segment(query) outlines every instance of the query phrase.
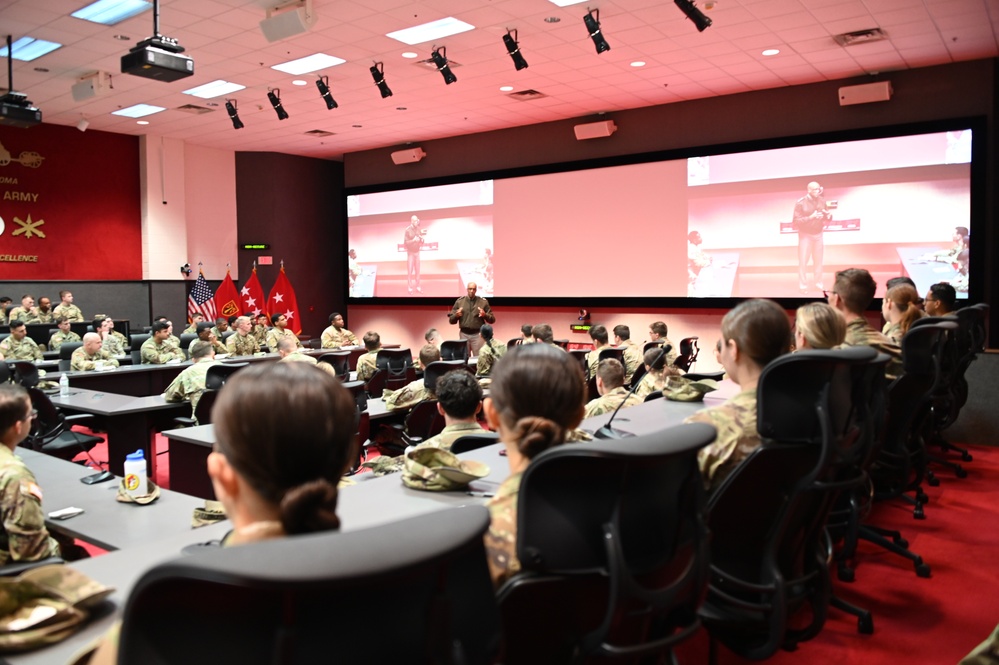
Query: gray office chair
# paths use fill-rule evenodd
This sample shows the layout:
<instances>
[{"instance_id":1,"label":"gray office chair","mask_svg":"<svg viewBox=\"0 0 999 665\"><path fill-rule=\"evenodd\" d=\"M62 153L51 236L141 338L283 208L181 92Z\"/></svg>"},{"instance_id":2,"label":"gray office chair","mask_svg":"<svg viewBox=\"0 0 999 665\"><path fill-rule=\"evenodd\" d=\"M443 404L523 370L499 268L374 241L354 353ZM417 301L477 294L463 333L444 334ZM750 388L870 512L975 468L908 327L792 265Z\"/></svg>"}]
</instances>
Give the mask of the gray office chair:
<instances>
[{"instance_id":1,"label":"gray office chair","mask_svg":"<svg viewBox=\"0 0 999 665\"><path fill-rule=\"evenodd\" d=\"M489 511L478 505L431 513L369 529L303 535L227 548L213 549L159 564L144 574L132 590L123 613L118 664L183 663L190 665L226 663L301 663L424 662L481 665L493 662L499 645L499 616L486 562L483 536L489 524ZM368 640L373 621L390 628L391 639Z\"/></svg>"}]
</instances>

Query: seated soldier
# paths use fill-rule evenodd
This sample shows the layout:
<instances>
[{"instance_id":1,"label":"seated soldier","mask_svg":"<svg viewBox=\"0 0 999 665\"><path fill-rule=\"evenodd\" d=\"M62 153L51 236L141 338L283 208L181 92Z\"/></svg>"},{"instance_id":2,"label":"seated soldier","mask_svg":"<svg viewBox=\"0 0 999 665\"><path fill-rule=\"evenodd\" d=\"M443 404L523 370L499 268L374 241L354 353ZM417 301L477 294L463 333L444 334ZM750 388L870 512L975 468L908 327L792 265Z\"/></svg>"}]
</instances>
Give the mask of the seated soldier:
<instances>
[{"instance_id":1,"label":"seated soldier","mask_svg":"<svg viewBox=\"0 0 999 665\"><path fill-rule=\"evenodd\" d=\"M108 351L104 349L102 339L98 333L91 332L85 334L83 338L83 345L75 349L71 356L71 370L76 371L90 371L103 369L107 367L116 367L120 364Z\"/></svg>"},{"instance_id":2,"label":"seated soldier","mask_svg":"<svg viewBox=\"0 0 999 665\"><path fill-rule=\"evenodd\" d=\"M435 397L434 393L425 388L423 378L413 381L397 391L385 390L383 396L387 411L399 411L408 410L420 402ZM431 345L426 345L420 350L419 361L419 369L425 369L427 365L441 358L439 349Z\"/></svg>"},{"instance_id":3,"label":"seated soldier","mask_svg":"<svg viewBox=\"0 0 999 665\"><path fill-rule=\"evenodd\" d=\"M184 352L168 340L171 336L172 324L168 321L161 320L152 323L150 337L142 345L140 350L141 364L164 364L170 362L180 362L185 360Z\"/></svg>"},{"instance_id":4,"label":"seated soldier","mask_svg":"<svg viewBox=\"0 0 999 665\"><path fill-rule=\"evenodd\" d=\"M940 317L952 313L956 308L956 290L951 284L944 282L932 284L924 300L926 313L931 316Z\"/></svg>"},{"instance_id":5,"label":"seated soldier","mask_svg":"<svg viewBox=\"0 0 999 665\"><path fill-rule=\"evenodd\" d=\"M168 402L176 402L187 401L191 403L193 413L201 396L206 389L206 379L208 370L211 366L219 364L215 359L214 348L210 342L197 339L191 348L191 357L193 364L182 371L171 383L163 393L164 400Z\"/></svg>"},{"instance_id":6,"label":"seated soldier","mask_svg":"<svg viewBox=\"0 0 999 665\"><path fill-rule=\"evenodd\" d=\"M168 320L166 316L158 316L153 319L153 323L157 322L162 321L167 323L169 327L169 335L167 341L172 345L180 349L180 341L178 337L173 334L172 322Z\"/></svg>"},{"instance_id":7,"label":"seated soldier","mask_svg":"<svg viewBox=\"0 0 999 665\"><path fill-rule=\"evenodd\" d=\"M198 338L192 341L189 347L188 352L190 356L195 343L202 341L209 343L213 347L215 354L228 354L226 347L221 343L213 332L213 327L211 323L207 322L202 322L198 325L197 332Z\"/></svg>"},{"instance_id":8,"label":"seated soldier","mask_svg":"<svg viewBox=\"0 0 999 665\"><path fill-rule=\"evenodd\" d=\"M7 307L11 305L12 299L8 296L2 296L0 299L0 325L7 325L7 313L6 315Z\"/></svg>"},{"instance_id":9,"label":"seated soldier","mask_svg":"<svg viewBox=\"0 0 999 665\"><path fill-rule=\"evenodd\" d=\"M523 324L521 328L522 337L521 340L521 344L526 344L534 342L533 331L533 324Z\"/></svg>"},{"instance_id":10,"label":"seated soldier","mask_svg":"<svg viewBox=\"0 0 999 665\"><path fill-rule=\"evenodd\" d=\"M337 349L348 346L357 346L357 338L353 333L344 327L344 320L340 313L335 312L330 315L330 325L321 333L321 348Z\"/></svg>"},{"instance_id":11,"label":"seated soldier","mask_svg":"<svg viewBox=\"0 0 999 665\"><path fill-rule=\"evenodd\" d=\"M506 345L498 343L494 341L494 331L493 326L487 323L482 325L480 329L480 336L483 343L479 350L476 362L476 376L481 378L489 376L496 362L505 354L507 349Z\"/></svg>"},{"instance_id":12,"label":"seated soldier","mask_svg":"<svg viewBox=\"0 0 999 665\"><path fill-rule=\"evenodd\" d=\"M439 331L435 328L430 328L425 334L425 340L426 344L435 346L439 348L442 340Z\"/></svg>"},{"instance_id":13,"label":"seated soldier","mask_svg":"<svg viewBox=\"0 0 999 665\"><path fill-rule=\"evenodd\" d=\"M111 318L100 315L96 315L92 323L92 326L95 333L99 335L102 343L102 349L113 356L120 356L125 355L125 350L129 345L121 334L113 332L113 322Z\"/></svg>"},{"instance_id":14,"label":"seated soldier","mask_svg":"<svg viewBox=\"0 0 999 665\"><path fill-rule=\"evenodd\" d=\"M246 316L240 316L235 319L233 327L235 332L226 339L226 350L232 356L251 356L259 352L259 344L256 339L252 334L252 323L250 318Z\"/></svg>"},{"instance_id":15,"label":"seated soldier","mask_svg":"<svg viewBox=\"0 0 999 665\"><path fill-rule=\"evenodd\" d=\"M605 348L610 348L609 341L609 334L605 326L599 324L590 328L589 334L593 342L593 350L588 353L586 358L587 362L587 378L595 376L597 367L600 361L599 358L600 352Z\"/></svg>"},{"instance_id":16,"label":"seated soldier","mask_svg":"<svg viewBox=\"0 0 999 665\"><path fill-rule=\"evenodd\" d=\"M655 341L660 347L669 346L672 348L666 353L666 365L673 366L678 354L678 347L667 338L668 330L666 323L662 321L654 321L650 326L650 341Z\"/></svg>"},{"instance_id":17,"label":"seated soldier","mask_svg":"<svg viewBox=\"0 0 999 665\"><path fill-rule=\"evenodd\" d=\"M279 339L286 338L293 340L297 347L301 347L301 344L294 332L287 328L288 323L286 315L278 313L271 316L271 320L274 326L272 329L267 332L266 339L266 344L272 352L276 352Z\"/></svg>"},{"instance_id":18,"label":"seated soldier","mask_svg":"<svg viewBox=\"0 0 999 665\"><path fill-rule=\"evenodd\" d=\"M223 334L229 330L229 320L225 317L219 317L215 320L215 324L212 331L216 338L221 342L223 337Z\"/></svg>"},{"instance_id":19,"label":"seated soldier","mask_svg":"<svg viewBox=\"0 0 999 665\"><path fill-rule=\"evenodd\" d=\"M601 360L596 369L596 385L599 397L588 402L585 407L584 418L601 415L615 411L624 401L623 409L640 404L644 401L635 394L630 394L624 386L624 367L618 360L611 358Z\"/></svg>"},{"instance_id":20,"label":"seated soldier","mask_svg":"<svg viewBox=\"0 0 999 665\"><path fill-rule=\"evenodd\" d=\"M85 322L81 309L73 303L74 298L72 292L67 290L62 290L59 292L60 300L60 304L55 307L53 311L55 316L66 316L72 322Z\"/></svg>"},{"instance_id":21,"label":"seated soldier","mask_svg":"<svg viewBox=\"0 0 999 665\"><path fill-rule=\"evenodd\" d=\"M11 360L39 361L43 359L43 353L34 340L27 336L27 330L24 322L13 318L10 323L10 335L0 342L0 358Z\"/></svg>"},{"instance_id":22,"label":"seated soldier","mask_svg":"<svg viewBox=\"0 0 999 665\"><path fill-rule=\"evenodd\" d=\"M60 316L55 320L58 330L51 336L47 346L50 351L58 351L64 342L81 342L80 336L71 330L71 321L65 316Z\"/></svg>"},{"instance_id":23,"label":"seated soldier","mask_svg":"<svg viewBox=\"0 0 999 665\"><path fill-rule=\"evenodd\" d=\"M9 319L11 322L16 321L21 321L24 323L36 323L38 317L33 296L26 294L21 298L21 305L12 309L9 314Z\"/></svg>"},{"instance_id":24,"label":"seated soldier","mask_svg":"<svg viewBox=\"0 0 999 665\"><path fill-rule=\"evenodd\" d=\"M182 334L196 334L198 324L204 322L204 315L199 312L196 312L190 316L191 321L189 326L182 331Z\"/></svg>"},{"instance_id":25,"label":"seated soldier","mask_svg":"<svg viewBox=\"0 0 999 665\"><path fill-rule=\"evenodd\" d=\"M2 519L0 526L0 565L22 561L34 561L61 555L59 543L50 536L45 526L45 515L42 509L42 492L32 473L20 458L15 455L15 447L29 435L36 414L26 391L21 385L10 384L0 384L0 444L0 504L0 515Z\"/></svg>"},{"instance_id":26,"label":"seated soldier","mask_svg":"<svg viewBox=\"0 0 999 665\"><path fill-rule=\"evenodd\" d=\"M282 338L278 343L277 352L281 357L279 362L300 362L313 365L335 377L335 369L329 364L324 362L320 363L314 358L303 353L303 349L296 347L290 339L286 338Z\"/></svg>"},{"instance_id":27,"label":"seated soldier","mask_svg":"<svg viewBox=\"0 0 999 665\"><path fill-rule=\"evenodd\" d=\"M548 324L538 324L532 327L532 333L533 343L542 343L562 349L563 348L554 343L552 327Z\"/></svg>"},{"instance_id":28,"label":"seated soldier","mask_svg":"<svg viewBox=\"0 0 999 665\"><path fill-rule=\"evenodd\" d=\"M50 324L55 323L55 315L51 305L51 299L45 296L41 296L38 301L38 305L36 309L36 319L33 323Z\"/></svg>"},{"instance_id":29,"label":"seated soldier","mask_svg":"<svg viewBox=\"0 0 999 665\"><path fill-rule=\"evenodd\" d=\"M902 357L900 347L883 334L870 326L863 314L873 301L877 286L876 282L867 270L852 268L837 272L832 291L828 292L828 302L844 319L847 326L844 346L855 346L868 345L890 356L885 372L887 378L892 379L902 374Z\"/></svg>"},{"instance_id":30,"label":"seated soldier","mask_svg":"<svg viewBox=\"0 0 999 665\"><path fill-rule=\"evenodd\" d=\"M637 343L630 339L630 328L626 325L618 325L613 328L615 346L624 347L624 361L625 375L624 382L629 383L633 375L643 360L643 354L642 350Z\"/></svg>"},{"instance_id":31,"label":"seated soldier","mask_svg":"<svg viewBox=\"0 0 999 665\"><path fill-rule=\"evenodd\" d=\"M665 390L670 376L678 376L682 374L681 370L671 366L667 367L667 359L670 354L663 354L661 348L650 348L644 355L644 361L646 373L641 379L635 391L635 396L643 399L653 392Z\"/></svg>"},{"instance_id":32,"label":"seated soldier","mask_svg":"<svg viewBox=\"0 0 999 665\"><path fill-rule=\"evenodd\" d=\"M381 349L379 333L372 331L368 331L363 337L363 342L367 352L358 358L356 368L356 379L360 381L367 381L373 376L377 369L377 353Z\"/></svg>"},{"instance_id":33,"label":"seated soldier","mask_svg":"<svg viewBox=\"0 0 999 665\"><path fill-rule=\"evenodd\" d=\"M254 319L253 335L261 346L266 346L267 333L269 332L268 318L266 313L260 312Z\"/></svg>"}]
</instances>

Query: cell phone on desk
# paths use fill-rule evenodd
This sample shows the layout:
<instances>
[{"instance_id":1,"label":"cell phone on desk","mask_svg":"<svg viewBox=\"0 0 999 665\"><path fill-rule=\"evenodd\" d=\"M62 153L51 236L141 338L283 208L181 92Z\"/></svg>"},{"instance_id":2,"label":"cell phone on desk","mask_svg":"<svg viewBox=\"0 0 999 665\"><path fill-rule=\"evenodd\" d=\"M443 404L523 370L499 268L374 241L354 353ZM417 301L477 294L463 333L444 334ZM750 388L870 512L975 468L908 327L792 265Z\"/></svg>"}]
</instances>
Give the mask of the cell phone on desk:
<instances>
[{"instance_id":1,"label":"cell phone on desk","mask_svg":"<svg viewBox=\"0 0 999 665\"><path fill-rule=\"evenodd\" d=\"M51 512L47 515L50 519L59 520L65 520L83 513L85 511L81 508L75 507L69 507Z\"/></svg>"}]
</instances>

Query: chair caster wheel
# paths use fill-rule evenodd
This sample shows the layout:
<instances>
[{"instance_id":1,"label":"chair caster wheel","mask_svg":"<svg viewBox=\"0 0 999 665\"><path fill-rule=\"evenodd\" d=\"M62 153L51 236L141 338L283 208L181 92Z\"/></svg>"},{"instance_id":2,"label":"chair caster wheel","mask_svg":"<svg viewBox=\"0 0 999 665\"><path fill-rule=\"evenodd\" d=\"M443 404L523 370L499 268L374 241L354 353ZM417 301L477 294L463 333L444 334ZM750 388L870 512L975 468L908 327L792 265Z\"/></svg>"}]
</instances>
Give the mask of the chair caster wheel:
<instances>
[{"instance_id":1,"label":"chair caster wheel","mask_svg":"<svg viewBox=\"0 0 999 665\"><path fill-rule=\"evenodd\" d=\"M899 547L907 549L909 545L907 539L900 537L893 539L893 543Z\"/></svg>"},{"instance_id":2,"label":"chair caster wheel","mask_svg":"<svg viewBox=\"0 0 999 665\"><path fill-rule=\"evenodd\" d=\"M922 507L917 507L913 512L913 517L918 520L922 520L926 519L926 517Z\"/></svg>"},{"instance_id":3,"label":"chair caster wheel","mask_svg":"<svg viewBox=\"0 0 999 665\"><path fill-rule=\"evenodd\" d=\"M859 634L866 634L868 635L873 634L874 630L873 617L868 613L858 618L857 626Z\"/></svg>"},{"instance_id":4,"label":"chair caster wheel","mask_svg":"<svg viewBox=\"0 0 999 665\"><path fill-rule=\"evenodd\" d=\"M918 577L925 578L929 578L931 574L931 569L927 564L923 563L915 566L915 571Z\"/></svg>"},{"instance_id":5,"label":"chair caster wheel","mask_svg":"<svg viewBox=\"0 0 999 665\"><path fill-rule=\"evenodd\" d=\"M935 487L939 486L940 482L939 478L935 476L931 476L927 478L927 482L930 486Z\"/></svg>"},{"instance_id":6,"label":"chair caster wheel","mask_svg":"<svg viewBox=\"0 0 999 665\"><path fill-rule=\"evenodd\" d=\"M838 571L838 579L843 582L848 583L854 582L855 578L855 572L852 568L846 567L841 567Z\"/></svg>"},{"instance_id":7,"label":"chair caster wheel","mask_svg":"<svg viewBox=\"0 0 999 665\"><path fill-rule=\"evenodd\" d=\"M967 471L965 470L961 467L956 467L955 472L956 477L962 479L967 477Z\"/></svg>"},{"instance_id":8,"label":"chair caster wheel","mask_svg":"<svg viewBox=\"0 0 999 665\"><path fill-rule=\"evenodd\" d=\"M966 452L964 453L963 453L961 457L962 461L966 462L970 462L974 460L973 459L972 455Z\"/></svg>"}]
</instances>

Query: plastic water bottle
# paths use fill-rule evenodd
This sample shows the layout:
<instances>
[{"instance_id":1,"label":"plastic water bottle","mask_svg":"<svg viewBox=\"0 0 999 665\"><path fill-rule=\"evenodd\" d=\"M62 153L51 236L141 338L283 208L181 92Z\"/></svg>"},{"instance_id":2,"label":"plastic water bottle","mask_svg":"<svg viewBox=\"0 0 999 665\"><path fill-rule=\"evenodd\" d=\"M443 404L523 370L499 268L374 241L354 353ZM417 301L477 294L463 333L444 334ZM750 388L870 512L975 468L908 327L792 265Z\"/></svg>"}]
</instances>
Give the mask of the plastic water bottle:
<instances>
[{"instance_id":1,"label":"plastic water bottle","mask_svg":"<svg viewBox=\"0 0 999 665\"><path fill-rule=\"evenodd\" d=\"M133 497L144 495L147 493L146 463L143 450L140 449L135 452L127 455L124 466L125 480L125 490Z\"/></svg>"},{"instance_id":2,"label":"plastic water bottle","mask_svg":"<svg viewBox=\"0 0 999 665\"><path fill-rule=\"evenodd\" d=\"M59 393L61 397L69 397L69 383L67 375L64 373L60 376L59 383Z\"/></svg>"}]
</instances>

